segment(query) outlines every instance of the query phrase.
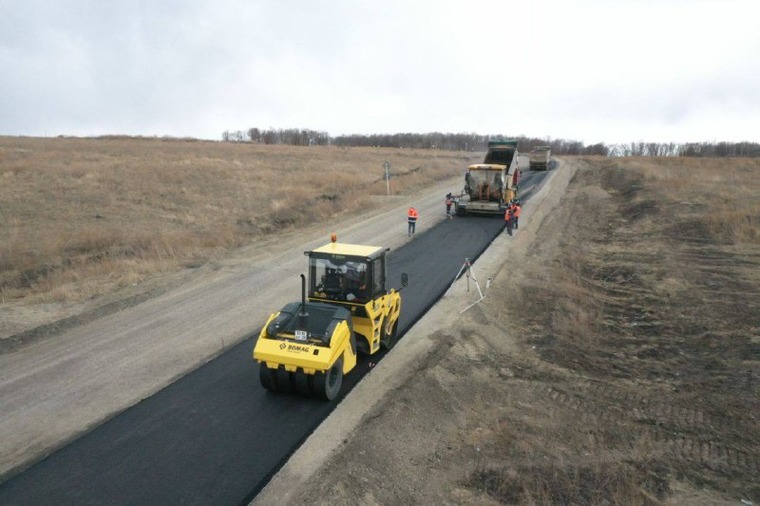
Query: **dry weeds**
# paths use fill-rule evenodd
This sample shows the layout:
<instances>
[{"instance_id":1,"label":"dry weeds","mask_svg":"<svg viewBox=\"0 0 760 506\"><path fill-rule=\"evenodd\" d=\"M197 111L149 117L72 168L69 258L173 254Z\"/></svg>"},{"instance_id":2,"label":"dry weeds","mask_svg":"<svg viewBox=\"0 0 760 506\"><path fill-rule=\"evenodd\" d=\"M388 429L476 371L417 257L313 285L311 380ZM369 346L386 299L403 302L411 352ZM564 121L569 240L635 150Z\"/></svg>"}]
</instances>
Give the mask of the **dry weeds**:
<instances>
[{"instance_id":1,"label":"dry weeds","mask_svg":"<svg viewBox=\"0 0 760 506\"><path fill-rule=\"evenodd\" d=\"M760 212L760 162L753 160L665 159L589 159L572 184L563 211L562 255L544 268L526 273L520 297L503 298L519 302L494 309L510 324L503 332L519 327L520 356L502 355L490 358L499 370L509 369L508 381L489 392L494 404L463 432L466 453L476 445L481 457L464 484L477 494L507 504L588 504L737 503L741 500L760 502L760 470L760 326L760 256L758 230Z\"/></svg>"},{"instance_id":2,"label":"dry weeds","mask_svg":"<svg viewBox=\"0 0 760 506\"><path fill-rule=\"evenodd\" d=\"M23 299L29 302L75 301L103 293L182 266L197 266L215 256L281 230L317 222L333 216L367 211L378 200L367 197L387 194L382 167L384 160L392 165L391 191L395 194L406 194L434 181L457 175L472 158L471 153L371 148L297 147L175 140L116 138L79 139L73 138L16 138L0 137L0 296L4 302Z\"/></svg>"}]
</instances>

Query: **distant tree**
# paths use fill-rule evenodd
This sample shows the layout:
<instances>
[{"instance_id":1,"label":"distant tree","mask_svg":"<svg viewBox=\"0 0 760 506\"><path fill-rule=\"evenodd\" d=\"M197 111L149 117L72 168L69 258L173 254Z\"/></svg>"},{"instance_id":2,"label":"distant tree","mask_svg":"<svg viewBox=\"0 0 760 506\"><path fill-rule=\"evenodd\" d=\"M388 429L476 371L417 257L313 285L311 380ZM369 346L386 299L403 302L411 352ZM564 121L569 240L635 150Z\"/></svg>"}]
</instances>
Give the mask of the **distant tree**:
<instances>
[{"instance_id":1,"label":"distant tree","mask_svg":"<svg viewBox=\"0 0 760 506\"><path fill-rule=\"evenodd\" d=\"M584 149L584 154L586 155L609 156L609 149L604 143L598 143L593 145L587 146Z\"/></svg>"},{"instance_id":2,"label":"distant tree","mask_svg":"<svg viewBox=\"0 0 760 506\"><path fill-rule=\"evenodd\" d=\"M634 142L608 145L600 142L589 146L577 140L543 138L520 136L508 136L501 134L482 135L475 133L444 133L440 132L418 133L350 134L332 137L326 132L307 129L277 129L271 128L264 130L253 127L245 131L225 131L222 135L223 140L229 142L242 142L249 140L256 143L271 144L283 144L299 146L323 146L333 144L339 146L367 146L397 148L433 149L464 151L485 151L489 140L509 138L517 139L519 151L527 152L538 146L550 146L552 153L559 156L592 155L616 157L635 156L661 157L665 156L718 157L760 157L760 144L748 142L733 143L729 142L703 143L662 143L638 141Z\"/></svg>"}]
</instances>

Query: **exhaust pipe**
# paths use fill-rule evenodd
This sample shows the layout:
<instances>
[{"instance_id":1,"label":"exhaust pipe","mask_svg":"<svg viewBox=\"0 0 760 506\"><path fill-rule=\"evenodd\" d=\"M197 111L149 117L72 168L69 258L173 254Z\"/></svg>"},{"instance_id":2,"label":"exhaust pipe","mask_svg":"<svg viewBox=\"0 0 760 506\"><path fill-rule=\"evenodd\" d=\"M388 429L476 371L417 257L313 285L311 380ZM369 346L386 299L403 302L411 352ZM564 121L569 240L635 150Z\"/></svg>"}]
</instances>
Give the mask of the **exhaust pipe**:
<instances>
[{"instance_id":1,"label":"exhaust pipe","mask_svg":"<svg viewBox=\"0 0 760 506\"><path fill-rule=\"evenodd\" d=\"M304 274L301 274L301 304L300 309L298 314L299 320L299 326L303 329L307 328L306 322L307 323L308 314L306 311L306 279Z\"/></svg>"}]
</instances>

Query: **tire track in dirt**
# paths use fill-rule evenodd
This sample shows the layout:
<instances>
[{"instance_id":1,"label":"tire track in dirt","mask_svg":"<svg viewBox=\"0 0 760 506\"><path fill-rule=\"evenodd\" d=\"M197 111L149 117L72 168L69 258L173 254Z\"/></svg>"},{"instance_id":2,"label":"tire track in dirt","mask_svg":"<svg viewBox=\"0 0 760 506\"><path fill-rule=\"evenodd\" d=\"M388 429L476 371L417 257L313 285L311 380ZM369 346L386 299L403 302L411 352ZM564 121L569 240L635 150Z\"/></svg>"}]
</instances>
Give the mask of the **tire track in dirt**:
<instances>
[{"instance_id":1,"label":"tire track in dirt","mask_svg":"<svg viewBox=\"0 0 760 506\"><path fill-rule=\"evenodd\" d=\"M635 424L643 425L642 430L651 434L655 441L669 456L692 462L699 462L714 470L724 472L746 471L751 473L760 472L760 458L757 452L733 447L716 440L714 432L728 429L727 423L721 419L711 416L701 409L656 401L651 397L639 395L633 392L598 383L573 384L573 395L551 384L530 382L528 387L569 409L578 412L584 421L595 423L602 421L623 425Z\"/></svg>"}]
</instances>

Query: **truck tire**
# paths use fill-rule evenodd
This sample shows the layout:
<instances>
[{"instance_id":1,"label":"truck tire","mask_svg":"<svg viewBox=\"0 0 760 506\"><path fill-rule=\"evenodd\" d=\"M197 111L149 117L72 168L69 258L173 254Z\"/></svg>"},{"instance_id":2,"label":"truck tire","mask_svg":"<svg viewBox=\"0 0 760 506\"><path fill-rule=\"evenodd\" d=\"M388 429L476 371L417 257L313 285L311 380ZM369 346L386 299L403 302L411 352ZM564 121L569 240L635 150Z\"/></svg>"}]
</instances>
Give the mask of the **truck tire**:
<instances>
[{"instance_id":1,"label":"truck tire","mask_svg":"<svg viewBox=\"0 0 760 506\"><path fill-rule=\"evenodd\" d=\"M396 342L397 334L398 318L390 327L390 323L388 319L386 319L383 326L383 335L380 343L382 349L389 350L393 348Z\"/></svg>"},{"instance_id":2,"label":"truck tire","mask_svg":"<svg viewBox=\"0 0 760 506\"><path fill-rule=\"evenodd\" d=\"M272 391L276 391L277 389L275 374L274 375L275 371L262 362L260 365L259 376L261 385L266 389Z\"/></svg>"},{"instance_id":3,"label":"truck tire","mask_svg":"<svg viewBox=\"0 0 760 506\"><path fill-rule=\"evenodd\" d=\"M293 388L291 373L283 368L278 368L276 371L277 389L279 392L286 393L292 393L294 389Z\"/></svg>"},{"instance_id":4,"label":"truck tire","mask_svg":"<svg viewBox=\"0 0 760 506\"><path fill-rule=\"evenodd\" d=\"M337 397L341 389L343 377L343 360L341 356L333 365L329 370L324 373L316 373L313 382L313 391L315 396L326 401L331 401Z\"/></svg>"},{"instance_id":5,"label":"truck tire","mask_svg":"<svg viewBox=\"0 0 760 506\"><path fill-rule=\"evenodd\" d=\"M311 392L310 379L311 375L306 374L304 371L300 369L294 373L294 384L295 390L299 395L304 396L310 396Z\"/></svg>"}]
</instances>

